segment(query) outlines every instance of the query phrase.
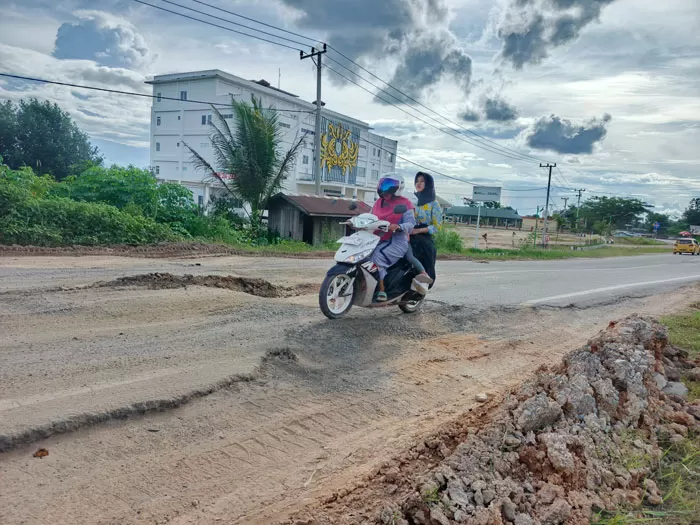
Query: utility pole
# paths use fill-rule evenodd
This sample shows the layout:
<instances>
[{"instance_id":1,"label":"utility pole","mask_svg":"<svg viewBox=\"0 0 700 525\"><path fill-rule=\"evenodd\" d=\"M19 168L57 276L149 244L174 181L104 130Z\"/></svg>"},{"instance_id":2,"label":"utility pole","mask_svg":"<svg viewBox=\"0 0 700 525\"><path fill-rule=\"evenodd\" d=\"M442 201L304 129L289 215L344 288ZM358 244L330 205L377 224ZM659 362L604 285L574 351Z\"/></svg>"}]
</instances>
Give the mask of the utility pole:
<instances>
[{"instance_id":1,"label":"utility pole","mask_svg":"<svg viewBox=\"0 0 700 525\"><path fill-rule=\"evenodd\" d=\"M546 248L547 238L548 218L549 212L549 204L551 183L552 173L552 168L556 167L556 163L552 164L549 163L545 164L540 164L540 167L549 169L548 177L548 181L546 201L545 208L545 216L544 218L543 229L542 246Z\"/></svg>"},{"instance_id":2,"label":"utility pole","mask_svg":"<svg viewBox=\"0 0 700 525\"><path fill-rule=\"evenodd\" d=\"M315 183L316 195L321 196L321 177L322 173L321 166L320 150L321 138L321 109L322 105L321 96L322 72L322 54L327 53L327 46L324 42L323 49L318 50L314 47L311 48L311 53L305 54L300 50L300 60L312 57L316 57L317 79L316 116L315 125L314 148L314 157L313 172Z\"/></svg>"},{"instance_id":3,"label":"utility pole","mask_svg":"<svg viewBox=\"0 0 700 525\"><path fill-rule=\"evenodd\" d=\"M570 201L570 197L561 197L561 201L562 199L564 202L564 211L568 210L567 209L567 204L569 199Z\"/></svg>"},{"instance_id":4,"label":"utility pole","mask_svg":"<svg viewBox=\"0 0 700 525\"><path fill-rule=\"evenodd\" d=\"M581 193L587 191L584 189L578 189L573 191L578 193L577 209L576 218L576 226L578 230L579 224L579 214L581 198Z\"/></svg>"}]
</instances>

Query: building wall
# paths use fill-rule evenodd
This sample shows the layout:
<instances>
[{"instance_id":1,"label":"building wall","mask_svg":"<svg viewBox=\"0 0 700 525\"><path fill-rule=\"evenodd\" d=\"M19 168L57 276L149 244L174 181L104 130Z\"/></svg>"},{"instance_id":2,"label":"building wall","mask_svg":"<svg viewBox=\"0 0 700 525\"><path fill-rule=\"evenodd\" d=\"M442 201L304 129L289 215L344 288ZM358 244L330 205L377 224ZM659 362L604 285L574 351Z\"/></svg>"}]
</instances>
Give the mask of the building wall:
<instances>
[{"instance_id":1,"label":"building wall","mask_svg":"<svg viewBox=\"0 0 700 525\"><path fill-rule=\"evenodd\" d=\"M315 194L315 185L313 181L315 106L300 99L233 76L203 78L201 73L186 73L175 75L165 75L154 77L153 96L171 97L179 100L152 99L150 165L160 180L182 183L192 190L196 200L201 197L207 200L213 183L209 174L195 169L186 143L216 168L213 152L209 140L214 113L210 105L191 101L213 102L220 104L230 104L231 99L248 102L252 94L261 99L264 107L272 106L279 110L279 121L284 131L283 145L289 147L305 132L307 137L293 171L284 184L284 190L295 193ZM367 124L323 108L325 123L333 122L353 131L353 140L359 144L358 161L352 177L323 176L322 193L362 200L371 204L375 199L376 182L381 174L395 170L396 162L397 142L370 132ZM219 112L232 117L230 106L218 106ZM181 94L190 102L180 102Z\"/></svg>"},{"instance_id":2,"label":"building wall","mask_svg":"<svg viewBox=\"0 0 700 525\"><path fill-rule=\"evenodd\" d=\"M303 216L302 212L292 205L286 203L284 204L279 204L271 208L268 212L268 229L273 232L277 232L280 236L284 238L303 241Z\"/></svg>"}]
</instances>

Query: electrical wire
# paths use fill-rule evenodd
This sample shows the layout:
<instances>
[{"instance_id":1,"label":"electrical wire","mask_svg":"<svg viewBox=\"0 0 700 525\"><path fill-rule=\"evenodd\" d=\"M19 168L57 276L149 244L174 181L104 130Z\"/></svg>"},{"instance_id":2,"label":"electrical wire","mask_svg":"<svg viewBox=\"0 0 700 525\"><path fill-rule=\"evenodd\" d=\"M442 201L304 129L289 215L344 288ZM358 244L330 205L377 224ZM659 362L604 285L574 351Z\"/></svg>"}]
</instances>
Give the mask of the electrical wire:
<instances>
[{"instance_id":1,"label":"electrical wire","mask_svg":"<svg viewBox=\"0 0 700 525\"><path fill-rule=\"evenodd\" d=\"M44 79L24 76L0 72L0 77L4 77L27 81L68 87L109 93L114 94L134 96L145 98L167 100L188 103L204 104L208 105L230 107L230 103L225 103L202 101L191 99L184 100L179 98L155 95L104 88L97 87ZM281 112L313 114L313 111L282 109L276 109L273 111Z\"/></svg>"}]
</instances>

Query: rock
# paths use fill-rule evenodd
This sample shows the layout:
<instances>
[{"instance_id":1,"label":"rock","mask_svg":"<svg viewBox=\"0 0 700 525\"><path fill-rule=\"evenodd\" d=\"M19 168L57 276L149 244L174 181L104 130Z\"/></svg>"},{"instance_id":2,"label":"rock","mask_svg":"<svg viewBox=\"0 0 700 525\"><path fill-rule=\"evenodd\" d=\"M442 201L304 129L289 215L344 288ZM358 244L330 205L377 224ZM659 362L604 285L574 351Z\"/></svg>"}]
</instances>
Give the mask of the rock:
<instances>
[{"instance_id":1,"label":"rock","mask_svg":"<svg viewBox=\"0 0 700 525\"><path fill-rule=\"evenodd\" d=\"M504 500L501 508L504 519L511 522L514 522L516 518L516 506L512 501L508 500Z\"/></svg>"},{"instance_id":2,"label":"rock","mask_svg":"<svg viewBox=\"0 0 700 525\"><path fill-rule=\"evenodd\" d=\"M685 437L686 436L688 435L688 428L685 426L675 422L670 424L667 426L675 432L675 433Z\"/></svg>"},{"instance_id":3,"label":"rock","mask_svg":"<svg viewBox=\"0 0 700 525\"><path fill-rule=\"evenodd\" d=\"M516 516L514 523L516 525L532 525L534 524L534 520L529 516L525 514L520 514Z\"/></svg>"},{"instance_id":4,"label":"rock","mask_svg":"<svg viewBox=\"0 0 700 525\"><path fill-rule=\"evenodd\" d=\"M507 447L512 448L516 448L520 446L521 444L521 440L513 435L510 435L505 438L504 443Z\"/></svg>"},{"instance_id":5,"label":"rock","mask_svg":"<svg viewBox=\"0 0 700 525\"><path fill-rule=\"evenodd\" d=\"M648 495L646 499L647 503L654 506L658 506L663 504L663 499L660 495L656 494L652 494L654 495Z\"/></svg>"},{"instance_id":6,"label":"rock","mask_svg":"<svg viewBox=\"0 0 700 525\"><path fill-rule=\"evenodd\" d=\"M691 381L700 382L700 367L696 367L691 370L687 373L687 378Z\"/></svg>"},{"instance_id":7,"label":"rock","mask_svg":"<svg viewBox=\"0 0 700 525\"><path fill-rule=\"evenodd\" d=\"M681 382L670 382L663 388L663 392L670 395L676 395L684 398L688 395L688 390L686 386Z\"/></svg>"},{"instance_id":8,"label":"rock","mask_svg":"<svg viewBox=\"0 0 700 525\"><path fill-rule=\"evenodd\" d=\"M495 492L491 489L486 489L482 491L482 493L485 505L489 505L495 498L496 496Z\"/></svg>"},{"instance_id":9,"label":"rock","mask_svg":"<svg viewBox=\"0 0 700 525\"><path fill-rule=\"evenodd\" d=\"M475 505L478 507L483 507L485 502L484 497L481 491L477 491L474 493L474 497Z\"/></svg>"},{"instance_id":10,"label":"rock","mask_svg":"<svg viewBox=\"0 0 700 525\"><path fill-rule=\"evenodd\" d=\"M543 525L559 525L565 523L570 516L572 511L571 507L567 501L563 499L558 499L543 513L541 521Z\"/></svg>"},{"instance_id":11,"label":"rock","mask_svg":"<svg viewBox=\"0 0 700 525\"><path fill-rule=\"evenodd\" d=\"M560 487L556 485L549 483L545 483L543 487L537 492L537 500L541 503L547 505L551 504L558 498L562 498L564 495L564 490Z\"/></svg>"},{"instance_id":12,"label":"rock","mask_svg":"<svg viewBox=\"0 0 700 525\"><path fill-rule=\"evenodd\" d=\"M440 525L450 525L450 521L441 510L437 507L432 507L430 510L430 518L436 523Z\"/></svg>"},{"instance_id":13,"label":"rock","mask_svg":"<svg viewBox=\"0 0 700 525\"><path fill-rule=\"evenodd\" d=\"M488 394L484 393L480 393L475 396L475 400L478 402L483 403L489 400Z\"/></svg>"},{"instance_id":14,"label":"rock","mask_svg":"<svg viewBox=\"0 0 700 525\"><path fill-rule=\"evenodd\" d=\"M666 366L665 369L667 379L671 382L676 382L681 380L681 374L679 370L674 366Z\"/></svg>"},{"instance_id":15,"label":"rock","mask_svg":"<svg viewBox=\"0 0 700 525\"><path fill-rule=\"evenodd\" d=\"M700 405L690 405L686 407L686 411L690 414L694 416L696 419L700 421Z\"/></svg>"},{"instance_id":16,"label":"rock","mask_svg":"<svg viewBox=\"0 0 700 525\"><path fill-rule=\"evenodd\" d=\"M482 480L475 480L471 485L472 490L475 491L483 491L487 486L486 482Z\"/></svg>"},{"instance_id":17,"label":"rock","mask_svg":"<svg viewBox=\"0 0 700 525\"><path fill-rule=\"evenodd\" d=\"M678 423L687 427L691 427L695 426L695 418L690 414L686 412L682 411L676 411L669 414L668 417L672 422Z\"/></svg>"},{"instance_id":18,"label":"rock","mask_svg":"<svg viewBox=\"0 0 700 525\"><path fill-rule=\"evenodd\" d=\"M563 413L559 404L552 400L545 393L540 393L524 402L519 410L517 410L516 419L517 425L520 430L524 432L536 431L551 425L557 421L562 417Z\"/></svg>"},{"instance_id":19,"label":"rock","mask_svg":"<svg viewBox=\"0 0 700 525\"><path fill-rule=\"evenodd\" d=\"M540 436L540 440L545 444L547 451L547 456L553 467L559 472L564 472L569 473L574 471L575 467L575 461L573 455L568 451L565 437L555 433L548 433Z\"/></svg>"},{"instance_id":20,"label":"rock","mask_svg":"<svg viewBox=\"0 0 700 525\"><path fill-rule=\"evenodd\" d=\"M658 372L654 374L654 379L657 386L659 390L663 390L666 386L668 382L667 378L662 374Z\"/></svg>"}]
</instances>

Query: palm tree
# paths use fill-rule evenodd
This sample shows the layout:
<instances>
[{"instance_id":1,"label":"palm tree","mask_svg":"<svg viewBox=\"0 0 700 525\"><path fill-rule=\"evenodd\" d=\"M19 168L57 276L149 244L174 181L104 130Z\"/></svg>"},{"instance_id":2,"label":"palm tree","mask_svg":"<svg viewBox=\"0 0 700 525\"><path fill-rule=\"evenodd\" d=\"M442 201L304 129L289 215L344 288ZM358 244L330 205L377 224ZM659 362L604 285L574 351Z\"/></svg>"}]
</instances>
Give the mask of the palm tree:
<instances>
[{"instance_id":1,"label":"palm tree","mask_svg":"<svg viewBox=\"0 0 700 525\"><path fill-rule=\"evenodd\" d=\"M282 146L282 133L277 114L273 108L263 109L261 100L252 95L250 104L237 101L231 96L231 102L235 123L231 128L218 109L212 105L216 120L211 124L213 131L210 138L214 152L216 169L189 145L185 144L191 153L194 167L208 171L213 180L217 180L232 197L239 199L250 206L249 214L251 226L256 233L260 232L262 225L262 215L270 198L282 188L283 181L292 171L298 154L304 143L304 136L295 138L290 149L284 152Z\"/></svg>"}]
</instances>

